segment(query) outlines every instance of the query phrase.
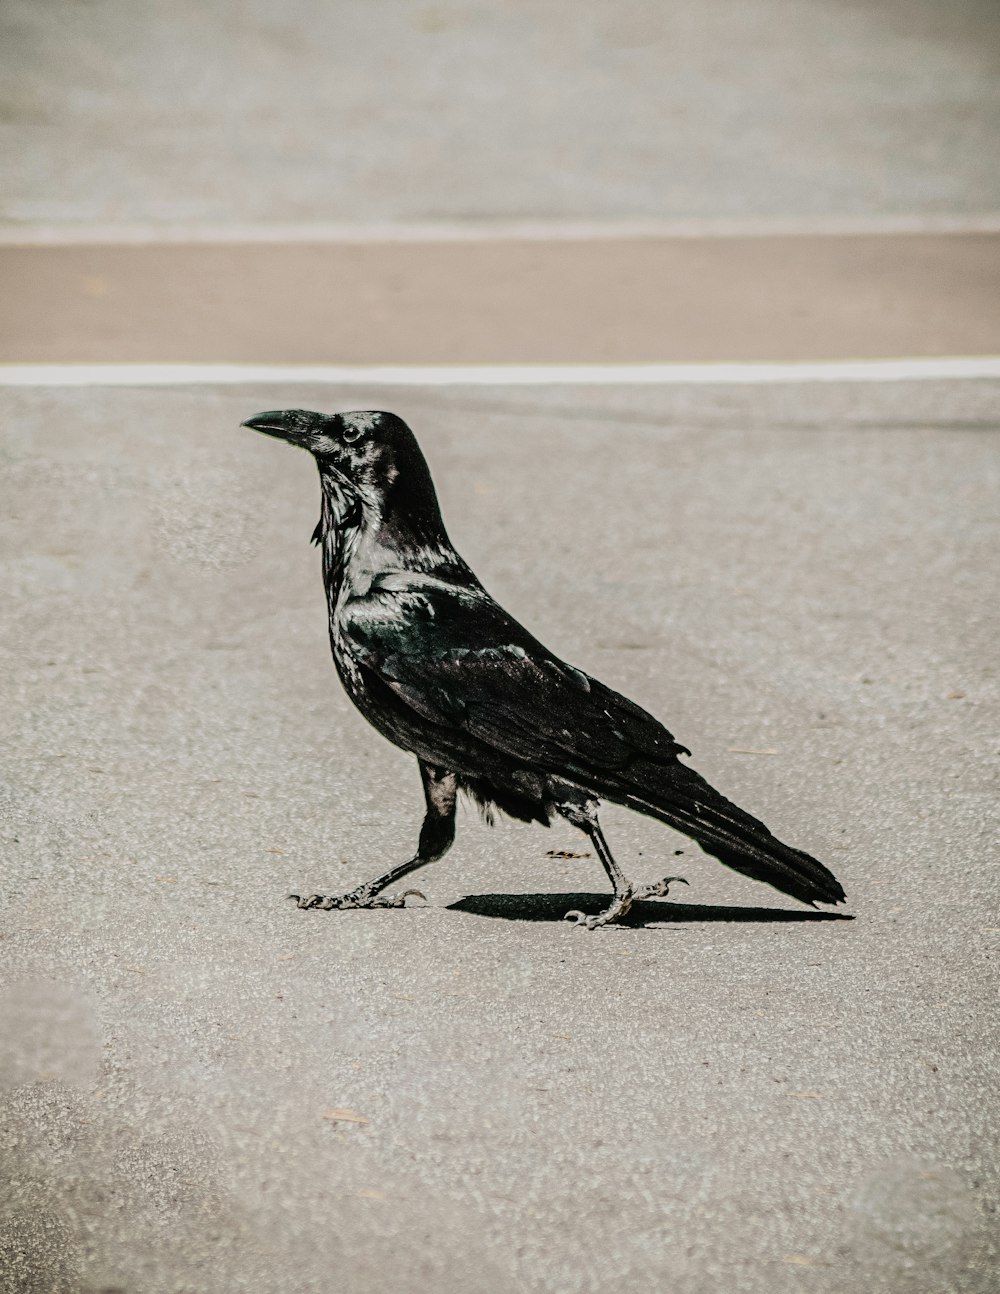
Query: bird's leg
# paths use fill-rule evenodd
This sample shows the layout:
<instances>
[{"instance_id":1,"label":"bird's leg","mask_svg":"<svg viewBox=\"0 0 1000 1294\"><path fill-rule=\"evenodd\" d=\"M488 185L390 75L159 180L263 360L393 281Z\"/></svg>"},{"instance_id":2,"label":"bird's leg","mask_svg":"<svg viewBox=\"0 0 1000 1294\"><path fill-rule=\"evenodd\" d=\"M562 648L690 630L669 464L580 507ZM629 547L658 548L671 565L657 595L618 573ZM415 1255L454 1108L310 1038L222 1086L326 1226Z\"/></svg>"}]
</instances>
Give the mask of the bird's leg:
<instances>
[{"instance_id":1,"label":"bird's leg","mask_svg":"<svg viewBox=\"0 0 1000 1294\"><path fill-rule=\"evenodd\" d=\"M565 918L590 930L618 920L629 912L634 896L631 884L617 864L604 837L598 822L598 801L588 798L584 800L555 804L556 811L587 834L614 888L614 899L607 909L595 915L587 915L579 911L570 911L565 914Z\"/></svg>"},{"instance_id":2,"label":"bird's leg","mask_svg":"<svg viewBox=\"0 0 1000 1294\"><path fill-rule=\"evenodd\" d=\"M425 897L419 890L408 890L394 894L382 894L383 890L408 873L443 856L454 842L457 779L454 773L419 760L426 802L426 811L420 834L417 853L414 857L398 865L383 875L341 896L325 896L317 893L304 898L290 894L300 908L316 908L323 909L404 907L407 895Z\"/></svg>"}]
</instances>

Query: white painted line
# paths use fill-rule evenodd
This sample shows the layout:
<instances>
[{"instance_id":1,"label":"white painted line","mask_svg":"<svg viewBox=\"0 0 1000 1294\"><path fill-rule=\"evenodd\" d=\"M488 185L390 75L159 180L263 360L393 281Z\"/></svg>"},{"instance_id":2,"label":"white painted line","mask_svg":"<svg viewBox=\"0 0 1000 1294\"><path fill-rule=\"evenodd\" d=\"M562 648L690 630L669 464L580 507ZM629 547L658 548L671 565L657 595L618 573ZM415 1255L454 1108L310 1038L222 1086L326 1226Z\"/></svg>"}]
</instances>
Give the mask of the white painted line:
<instances>
[{"instance_id":1,"label":"white painted line","mask_svg":"<svg viewBox=\"0 0 1000 1294\"><path fill-rule=\"evenodd\" d=\"M1000 212L982 212L962 215L925 214L806 217L709 218L609 221L563 220L396 223L353 224L328 222L303 223L149 222L98 223L44 222L0 224L0 246L32 246L272 243L430 243L520 241L550 242L626 239L1000 233Z\"/></svg>"},{"instance_id":2,"label":"white painted line","mask_svg":"<svg viewBox=\"0 0 1000 1294\"><path fill-rule=\"evenodd\" d=\"M873 382L942 379L1000 379L1000 356L861 360L795 363L540 364L335 366L331 365L180 364L0 364L0 387L112 387L301 384L437 387L446 386L612 386L706 384L786 384L808 382Z\"/></svg>"}]
</instances>

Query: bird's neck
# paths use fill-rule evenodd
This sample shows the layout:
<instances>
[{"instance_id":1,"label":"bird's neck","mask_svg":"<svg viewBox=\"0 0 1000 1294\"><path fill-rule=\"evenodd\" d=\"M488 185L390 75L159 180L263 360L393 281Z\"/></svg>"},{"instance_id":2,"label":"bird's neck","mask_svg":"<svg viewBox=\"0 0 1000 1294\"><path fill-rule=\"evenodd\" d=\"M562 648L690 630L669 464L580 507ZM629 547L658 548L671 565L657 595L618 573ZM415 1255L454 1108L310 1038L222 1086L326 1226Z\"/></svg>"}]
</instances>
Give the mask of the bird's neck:
<instances>
[{"instance_id":1,"label":"bird's neck","mask_svg":"<svg viewBox=\"0 0 1000 1294\"><path fill-rule=\"evenodd\" d=\"M416 500L399 490L376 492L348 483L341 477L322 473L322 509L317 534L323 553L323 570L331 611L349 598L365 596L376 579L397 571L444 575L467 566L450 544L434 495Z\"/></svg>"}]
</instances>

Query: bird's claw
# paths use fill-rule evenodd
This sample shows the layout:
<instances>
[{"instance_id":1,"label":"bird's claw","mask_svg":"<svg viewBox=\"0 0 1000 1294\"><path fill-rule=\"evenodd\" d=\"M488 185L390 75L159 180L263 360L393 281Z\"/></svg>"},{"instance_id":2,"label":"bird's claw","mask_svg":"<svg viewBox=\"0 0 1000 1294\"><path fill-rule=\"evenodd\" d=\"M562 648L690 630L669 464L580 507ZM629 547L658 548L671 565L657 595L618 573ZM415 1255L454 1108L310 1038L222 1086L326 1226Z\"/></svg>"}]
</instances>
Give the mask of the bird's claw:
<instances>
[{"instance_id":1,"label":"bird's claw","mask_svg":"<svg viewBox=\"0 0 1000 1294\"><path fill-rule=\"evenodd\" d=\"M571 910L565 914L563 919L577 926L592 930L616 921L627 914L632 902L632 895L618 897L605 911L590 915L578 910Z\"/></svg>"},{"instance_id":2,"label":"bird's claw","mask_svg":"<svg viewBox=\"0 0 1000 1294\"><path fill-rule=\"evenodd\" d=\"M603 914L587 915L581 912L572 911L564 915L564 920L571 920L574 925L590 930L595 929L607 923L608 919Z\"/></svg>"},{"instance_id":3,"label":"bird's claw","mask_svg":"<svg viewBox=\"0 0 1000 1294\"><path fill-rule=\"evenodd\" d=\"M374 908L401 908L406 906L407 896L415 895L427 902L426 896L420 890L410 889L397 894L385 894L371 891L368 886L362 886L342 896L325 896L321 894L313 894L304 898L292 893L287 898L296 901L298 909L319 909L324 910Z\"/></svg>"},{"instance_id":4,"label":"bird's claw","mask_svg":"<svg viewBox=\"0 0 1000 1294\"><path fill-rule=\"evenodd\" d=\"M424 893L415 889L409 889L397 894L393 894L384 896L386 902L382 903L376 898L374 906L398 907L405 907L407 897L411 895L417 896L426 903L428 901Z\"/></svg>"},{"instance_id":5,"label":"bird's claw","mask_svg":"<svg viewBox=\"0 0 1000 1294\"><path fill-rule=\"evenodd\" d=\"M641 900L668 896L669 886L673 883L689 884L685 878L677 876L668 876L656 882L637 888L632 896L636 900Z\"/></svg>"},{"instance_id":6,"label":"bird's claw","mask_svg":"<svg viewBox=\"0 0 1000 1294\"><path fill-rule=\"evenodd\" d=\"M293 893L286 897L294 901L299 909L306 909L337 906L347 906L350 895L343 896L339 899L330 898L322 894L316 893L303 897Z\"/></svg>"}]
</instances>

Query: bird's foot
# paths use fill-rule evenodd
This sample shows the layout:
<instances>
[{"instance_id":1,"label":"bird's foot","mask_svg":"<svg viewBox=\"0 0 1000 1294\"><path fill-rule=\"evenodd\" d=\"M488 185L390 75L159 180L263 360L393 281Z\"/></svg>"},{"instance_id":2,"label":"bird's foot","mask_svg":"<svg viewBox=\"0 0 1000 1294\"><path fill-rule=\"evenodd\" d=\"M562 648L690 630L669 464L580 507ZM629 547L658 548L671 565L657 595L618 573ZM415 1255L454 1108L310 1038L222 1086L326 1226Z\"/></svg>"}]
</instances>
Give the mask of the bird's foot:
<instances>
[{"instance_id":1,"label":"bird's foot","mask_svg":"<svg viewBox=\"0 0 1000 1294\"><path fill-rule=\"evenodd\" d=\"M289 899L295 900L299 909L317 908L323 910L365 908L400 908L405 907L407 896L415 895L426 901L426 896L418 890L409 889L399 893L386 893L373 890L370 885L363 885L342 896L325 896L317 893L304 898L290 893Z\"/></svg>"},{"instance_id":2,"label":"bird's foot","mask_svg":"<svg viewBox=\"0 0 1000 1294\"><path fill-rule=\"evenodd\" d=\"M677 876L668 876L654 883L639 887L633 892L633 900L641 900L668 896L669 887L673 882L689 885L685 878Z\"/></svg>"},{"instance_id":3,"label":"bird's foot","mask_svg":"<svg viewBox=\"0 0 1000 1294\"><path fill-rule=\"evenodd\" d=\"M587 929L594 929L616 921L625 915L629 911L634 897L631 891L617 896L608 908L603 911L593 915L588 915L578 910L571 910L565 914L564 920Z\"/></svg>"},{"instance_id":4,"label":"bird's foot","mask_svg":"<svg viewBox=\"0 0 1000 1294\"><path fill-rule=\"evenodd\" d=\"M626 915L635 901L653 898L667 897L671 883L689 884L684 877L670 876L648 885L642 886L626 894L618 895L607 909L597 914L588 915L578 910L568 911L563 919L588 929L594 929L617 921Z\"/></svg>"}]
</instances>

